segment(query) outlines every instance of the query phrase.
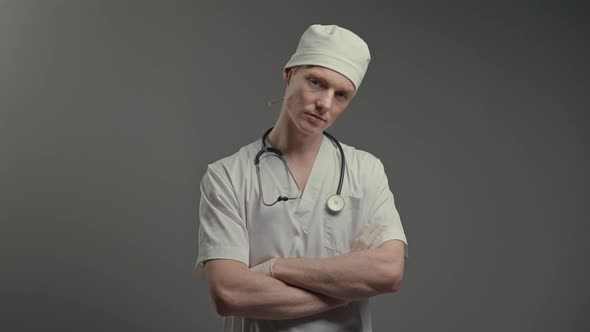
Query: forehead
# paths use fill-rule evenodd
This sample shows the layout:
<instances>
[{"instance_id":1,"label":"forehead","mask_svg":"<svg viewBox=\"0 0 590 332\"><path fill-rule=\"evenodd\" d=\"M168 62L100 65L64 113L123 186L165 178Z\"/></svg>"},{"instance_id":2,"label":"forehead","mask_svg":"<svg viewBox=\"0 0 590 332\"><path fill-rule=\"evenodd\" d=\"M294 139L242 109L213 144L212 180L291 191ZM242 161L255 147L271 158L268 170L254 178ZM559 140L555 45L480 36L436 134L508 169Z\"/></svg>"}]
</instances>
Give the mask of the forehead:
<instances>
[{"instance_id":1,"label":"forehead","mask_svg":"<svg viewBox=\"0 0 590 332\"><path fill-rule=\"evenodd\" d=\"M311 74L325 81L337 89L346 91L350 93L354 93L355 87L353 83L347 77L343 75L338 72L328 68L319 66L301 66L300 70L302 73Z\"/></svg>"}]
</instances>

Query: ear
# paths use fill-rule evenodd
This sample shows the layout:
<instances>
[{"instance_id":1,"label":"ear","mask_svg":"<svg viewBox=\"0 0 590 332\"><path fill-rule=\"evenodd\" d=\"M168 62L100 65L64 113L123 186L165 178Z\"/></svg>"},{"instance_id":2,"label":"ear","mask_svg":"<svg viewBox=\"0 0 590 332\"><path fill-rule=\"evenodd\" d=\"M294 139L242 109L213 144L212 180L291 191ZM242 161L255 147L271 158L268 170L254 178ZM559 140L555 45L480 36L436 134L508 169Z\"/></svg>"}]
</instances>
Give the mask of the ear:
<instances>
[{"instance_id":1,"label":"ear","mask_svg":"<svg viewBox=\"0 0 590 332\"><path fill-rule=\"evenodd\" d=\"M285 81L287 84L288 86L293 70L292 72L293 67L284 69L283 73L283 77Z\"/></svg>"}]
</instances>

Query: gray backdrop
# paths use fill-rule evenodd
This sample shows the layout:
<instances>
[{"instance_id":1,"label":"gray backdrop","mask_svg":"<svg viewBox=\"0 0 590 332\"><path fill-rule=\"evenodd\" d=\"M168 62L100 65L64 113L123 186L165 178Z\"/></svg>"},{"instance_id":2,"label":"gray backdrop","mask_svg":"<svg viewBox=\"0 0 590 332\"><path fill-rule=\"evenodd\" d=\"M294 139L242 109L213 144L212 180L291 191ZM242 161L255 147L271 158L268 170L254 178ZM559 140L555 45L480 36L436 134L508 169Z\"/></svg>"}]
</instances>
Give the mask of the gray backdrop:
<instances>
[{"instance_id":1,"label":"gray backdrop","mask_svg":"<svg viewBox=\"0 0 590 332\"><path fill-rule=\"evenodd\" d=\"M195 279L192 272L197 253L199 183L207 165L259 137L276 119L279 108L266 108L265 101L283 95L282 67L294 50L301 34L312 23L337 24L351 29L366 40L374 57L356 99L330 131L343 142L373 153L384 162L410 244L410 255L402 288L397 294L380 296L372 302L375 331L582 331L590 330L590 270L587 263L588 205L589 81L588 15L580 2L500 2L289 1L225 2L215 1L0 1L0 331L219 331L222 323L210 304L205 283Z\"/></svg>"}]
</instances>

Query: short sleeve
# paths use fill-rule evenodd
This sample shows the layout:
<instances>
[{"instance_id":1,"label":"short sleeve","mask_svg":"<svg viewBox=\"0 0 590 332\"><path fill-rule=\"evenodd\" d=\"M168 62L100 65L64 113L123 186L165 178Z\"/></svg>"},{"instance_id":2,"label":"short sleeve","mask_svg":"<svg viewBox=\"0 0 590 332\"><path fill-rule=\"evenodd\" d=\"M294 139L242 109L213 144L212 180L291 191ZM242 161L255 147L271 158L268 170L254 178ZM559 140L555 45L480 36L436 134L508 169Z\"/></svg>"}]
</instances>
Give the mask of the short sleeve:
<instances>
[{"instance_id":1,"label":"short sleeve","mask_svg":"<svg viewBox=\"0 0 590 332\"><path fill-rule=\"evenodd\" d=\"M373 169L369 176L371 177L368 182L371 186L370 190L373 192L374 201L372 209L370 211L369 223L378 223L384 225L382 236L382 243L391 240L402 240L405 244L405 256L408 257L408 244L398 211L395 205L394 196L389 187L388 179L385 173L383 165L377 158Z\"/></svg>"},{"instance_id":2,"label":"short sleeve","mask_svg":"<svg viewBox=\"0 0 590 332\"><path fill-rule=\"evenodd\" d=\"M212 259L230 259L240 261L249 266L249 243L246 225L239 212L239 205L234 190L226 176L209 166L200 184L201 196L199 207L199 250L197 262L195 268L199 277L203 278L203 262Z\"/></svg>"}]
</instances>

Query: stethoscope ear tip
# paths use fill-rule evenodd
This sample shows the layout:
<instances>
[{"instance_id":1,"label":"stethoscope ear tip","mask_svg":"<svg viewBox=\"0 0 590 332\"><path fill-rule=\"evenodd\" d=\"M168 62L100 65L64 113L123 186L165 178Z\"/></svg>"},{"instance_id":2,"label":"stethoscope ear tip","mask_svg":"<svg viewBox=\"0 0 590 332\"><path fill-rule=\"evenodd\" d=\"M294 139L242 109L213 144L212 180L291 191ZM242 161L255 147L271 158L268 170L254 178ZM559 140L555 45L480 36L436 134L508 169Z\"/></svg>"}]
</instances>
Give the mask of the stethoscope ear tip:
<instances>
[{"instance_id":1,"label":"stethoscope ear tip","mask_svg":"<svg viewBox=\"0 0 590 332\"><path fill-rule=\"evenodd\" d=\"M274 99L267 102L267 106L270 107L274 106L282 102L283 98L277 98L279 99Z\"/></svg>"}]
</instances>

